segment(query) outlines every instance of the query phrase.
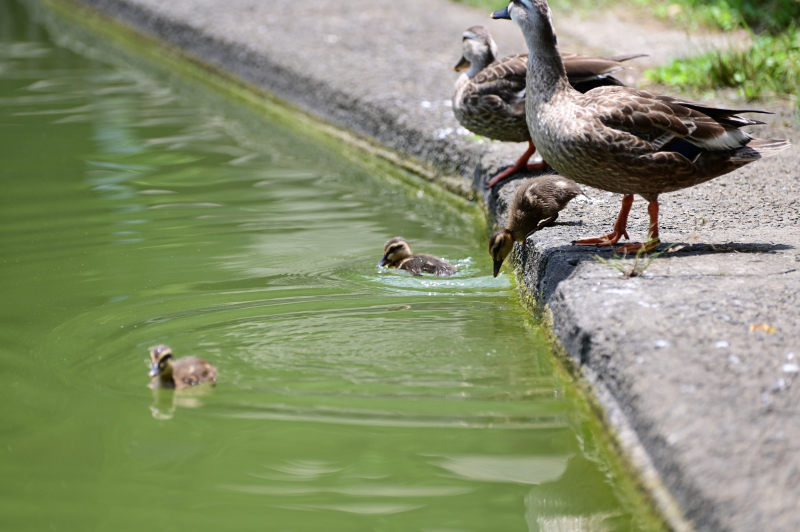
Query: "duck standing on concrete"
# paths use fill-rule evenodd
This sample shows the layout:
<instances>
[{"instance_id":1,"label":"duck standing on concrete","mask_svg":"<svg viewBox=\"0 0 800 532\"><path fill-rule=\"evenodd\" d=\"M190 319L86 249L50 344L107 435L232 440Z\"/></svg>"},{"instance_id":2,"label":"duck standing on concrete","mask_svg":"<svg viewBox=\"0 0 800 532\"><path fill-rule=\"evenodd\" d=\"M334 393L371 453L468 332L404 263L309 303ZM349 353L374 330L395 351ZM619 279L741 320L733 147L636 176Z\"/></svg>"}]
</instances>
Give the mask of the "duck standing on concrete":
<instances>
[{"instance_id":1,"label":"duck standing on concrete","mask_svg":"<svg viewBox=\"0 0 800 532\"><path fill-rule=\"evenodd\" d=\"M544 175L526 180L516 190L508 210L506 227L493 234L489 242L489 250L494 262L493 276L496 277L504 260L512 251L514 242L522 242L523 249L528 236L541 229L554 223L560 211L574 198L583 193L576 183L559 175Z\"/></svg>"},{"instance_id":2,"label":"duck standing on concrete","mask_svg":"<svg viewBox=\"0 0 800 532\"><path fill-rule=\"evenodd\" d=\"M526 106L528 126L534 142L548 163L561 174L582 184L624 195L621 210L611 233L600 237L574 241L576 245L613 246L623 237L627 238L627 219L635 193L647 200L650 220L648 239L644 244L628 244L615 249L623 253L650 252L658 246L658 195L697 185L789 147L789 141L754 138L742 131L740 127L764 123L740 117L737 113L765 111L729 110L702 105L623 86L601 87L582 94L570 87L563 59L559 53L549 7L546 0L512 0L507 7L492 14L495 19L511 19L521 28L529 50Z\"/></svg>"},{"instance_id":3,"label":"duck standing on concrete","mask_svg":"<svg viewBox=\"0 0 800 532\"><path fill-rule=\"evenodd\" d=\"M151 368L148 374L151 379L150 388L170 388L181 389L207 382L212 385L216 384L217 368L199 357L191 356L178 359L174 359L172 350L169 346L162 344L150 348L150 356Z\"/></svg>"},{"instance_id":4,"label":"duck standing on concrete","mask_svg":"<svg viewBox=\"0 0 800 532\"><path fill-rule=\"evenodd\" d=\"M388 240L384 247L384 256L377 266L380 267L388 266L389 268L402 269L407 271L416 276L424 273L428 273L440 276L448 276L456 273L455 267L446 260L427 254L413 254L409 245L406 240L400 237L396 237Z\"/></svg>"},{"instance_id":5,"label":"duck standing on concrete","mask_svg":"<svg viewBox=\"0 0 800 532\"><path fill-rule=\"evenodd\" d=\"M458 121L473 133L497 140L511 142L528 142L529 148L516 163L490 180L486 187L490 188L510 175L522 170L544 170L547 166L546 162L527 164L536 149L531 137L525 115L525 106L527 55L516 55L497 60L497 46L485 26L472 26L464 32L462 42L463 56L453 70L466 70L456 81L453 99L453 110ZM561 54L570 84L578 91L584 92L600 86L624 85L611 74L627 68L620 63L646 54L637 54L608 58L586 56L566 52Z\"/></svg>"}]
</instances>

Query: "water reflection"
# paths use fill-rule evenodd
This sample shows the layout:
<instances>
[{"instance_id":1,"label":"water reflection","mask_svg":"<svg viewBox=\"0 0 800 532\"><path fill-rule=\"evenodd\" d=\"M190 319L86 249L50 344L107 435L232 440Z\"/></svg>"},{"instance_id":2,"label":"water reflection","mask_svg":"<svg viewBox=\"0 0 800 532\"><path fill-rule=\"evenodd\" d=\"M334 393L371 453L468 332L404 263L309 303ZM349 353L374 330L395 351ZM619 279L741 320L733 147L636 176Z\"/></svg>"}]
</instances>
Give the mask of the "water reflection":
<instances>
[{"instance_id":1,"label":"water reflection","mask_svg":"<svg viewBox=\"0 0 800 532\"><path fill-rule=\"evenodd\" d=\"M432 462L438 466L449 471L462 478L485 482L503 482L527 484L540 484L558 480L566 469L569 456L543 457L517 457L486 455L462 456L445 457L440 461Z\"/></svg>"}]
</instances>

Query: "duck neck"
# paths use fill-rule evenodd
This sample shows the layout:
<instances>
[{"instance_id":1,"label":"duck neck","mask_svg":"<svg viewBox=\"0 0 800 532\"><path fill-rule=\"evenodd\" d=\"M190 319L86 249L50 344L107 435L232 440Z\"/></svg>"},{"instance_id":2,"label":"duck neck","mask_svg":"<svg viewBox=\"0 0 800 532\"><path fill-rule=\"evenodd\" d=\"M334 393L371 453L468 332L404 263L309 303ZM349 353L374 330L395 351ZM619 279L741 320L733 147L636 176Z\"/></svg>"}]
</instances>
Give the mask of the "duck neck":
<instances>
[{"instance_id":1,"label":"duck neck","mask_svg":"<svg viewBox=\"0 0 800 532\"><path fill-rule=\"evenodd\" d=\"M526 93L526 100L532 103L535 110L540 104L549 102L556 95L561 92L568 91L570 87L563 61L557 46L557 38L548 16L543 16L538 19L537 28L523 33L529 50L527 78L527 84L530 89Z\"/></svg>"},{"instance_id":2,"label":"duck neck","mask_svg":"<svg viewBox=\"0 0 800 532\"><path fill-rule=\"evenodd\" d=\"M473 56L469 68L466 72L467 78L472 79L485 68L495 60L495 56L489 48L481 53Z\"/></svg>"}]
</instances>

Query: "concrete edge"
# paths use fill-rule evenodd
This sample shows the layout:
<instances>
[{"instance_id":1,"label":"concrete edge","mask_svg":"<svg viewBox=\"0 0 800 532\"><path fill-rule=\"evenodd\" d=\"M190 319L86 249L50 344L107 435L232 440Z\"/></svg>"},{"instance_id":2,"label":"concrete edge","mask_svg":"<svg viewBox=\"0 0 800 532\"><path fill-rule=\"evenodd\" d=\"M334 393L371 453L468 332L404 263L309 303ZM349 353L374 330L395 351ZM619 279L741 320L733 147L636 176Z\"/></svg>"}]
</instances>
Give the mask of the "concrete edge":
<instances>
[{"instance_id":1,"label":"concrete edge","mask_svg":"<svg viewBox=\"0 0 800 532\"><path fill-rule=\"evenodd\" d=\"M556 332L556 320L551 308L543 304L542 299L530 291L530 287L523 284L520 288L524 306L540 320L547 337L552 342L554 353L564 367L575 379L582 392L588 399L589 405L608 431L610 442L637 483L648 495L656 510L674 532L692 532L696 530L694 524L685 517L682 509L666 486L651 457L616 399L596 371L586 364L582 364L567 348ZM517 252L512 259L518 280L524 278L525 265ZM534 261L535 266L542 266L542 261Z\"/></svg>"}]
</instances>

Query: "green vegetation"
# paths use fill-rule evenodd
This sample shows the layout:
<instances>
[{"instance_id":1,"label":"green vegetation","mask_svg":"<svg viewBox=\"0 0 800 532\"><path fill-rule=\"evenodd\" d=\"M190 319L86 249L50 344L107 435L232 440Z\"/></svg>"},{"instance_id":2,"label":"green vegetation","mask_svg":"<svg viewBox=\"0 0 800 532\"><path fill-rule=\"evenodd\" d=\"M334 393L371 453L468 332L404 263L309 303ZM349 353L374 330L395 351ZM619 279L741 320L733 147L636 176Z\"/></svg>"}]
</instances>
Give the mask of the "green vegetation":
<instances>
[{"instance_id":1,"label":"green vegetation","mask_svg":"<svg viewBox=\"0 0 800 532\"><path fill-rule=\"evenodd\" d=\"M716 50L694 57L673 61L666 65L646 72L646 76L656 82L674 86L687 87L703 90L725 87L735 88L741 97L750 100L778 94L793 97L799 104L798 91L800 84L800 31L794 28L788 32L775 35L753 36L753 43L750 47L739 50Z\"/></svg>"},{"instance_id":2,"label":"green vegetation","mask_svg":"<svg viewBox=\"0 0 800 532\"><path fill-rule=\"evenodd\" d=\"M704 26L725 30L746 29L751 33L752 44L748 47L711 51L696 57L675 60L665 66L646 72L647 77L655 82L676 86L705 90L723 87L735 88L740 96L748 100L771 95L786 95L792 97L800 105L799 91L800 79L800 29L797 24L800 19L800 2L793 0L676 0L668 5L659 4L652 10L660 17L672 19L688 27ZM636 0L642 4L648 0Z\"/></svg>"},{"instance_id":3,"label":"green vegetation","mask_svg":"<svg viewBox=\"0 0 800 532\"><path fill-rule=\"evenodd\" d=\"M795 0L674 0L669 3L656 3L651 0L635 0L637 4L650 7L657 16L675 20L687 27L705 26L728 31L747 27L757 33L765 33L775 34L792 29L796 21L800 20L800 4Z\"/></svg>"}]
</instances>

